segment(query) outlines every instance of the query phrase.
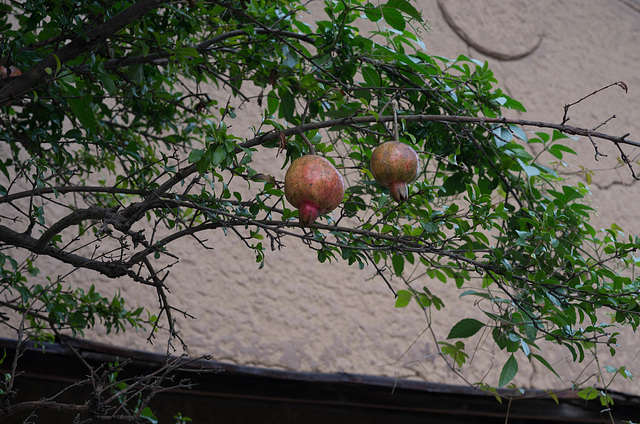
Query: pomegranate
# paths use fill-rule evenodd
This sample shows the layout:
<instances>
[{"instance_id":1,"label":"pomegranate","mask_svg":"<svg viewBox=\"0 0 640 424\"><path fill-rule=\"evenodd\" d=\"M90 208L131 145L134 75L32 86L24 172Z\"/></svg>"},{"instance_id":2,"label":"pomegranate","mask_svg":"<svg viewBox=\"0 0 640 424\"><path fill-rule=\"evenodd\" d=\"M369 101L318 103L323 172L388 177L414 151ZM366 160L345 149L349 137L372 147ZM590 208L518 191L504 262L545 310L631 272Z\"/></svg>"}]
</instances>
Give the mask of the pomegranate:
<instances>
[{"instance_id":1,"label":"pomegranate","mask_svg":"<svg viewBox=\"0 0 640 424\"><path fill-rule=\"evenodd\" d=\"M18 68L12 65L8 68L4 67L5 66L0 66L0 78L15 77L21 75L22 73Z\"/></svg>"},{"instance_id":2,"label":"pomegranate","mask_svg":"<svg viewBox=\"0 0 640 424\"><path fill-rule=\"evenodd\" d=\"M290 204L299 209L299 219L301 227L310 226L318 216L329 212L336 208L342 201L345 190L342 176L332 164L323 157L315 155L305 155L294 160L287 171L285 177L285 195Z\"/></svg>"},{"instance_id":3,"label":"pomegranate","mask_svg":"<svg viewBox=\"0 0 640 424\"><path fill-rule=\"evenodd\" d=\"M376 181L385 187L389 187L391 196L399 203L408 199L408 191L407 184L415 180L419 171L418 155L411 147L406 144L395 141L389 141L383 143L376 148L372 154L370 162L371 171Z\"/></svg>"}]
</instances>

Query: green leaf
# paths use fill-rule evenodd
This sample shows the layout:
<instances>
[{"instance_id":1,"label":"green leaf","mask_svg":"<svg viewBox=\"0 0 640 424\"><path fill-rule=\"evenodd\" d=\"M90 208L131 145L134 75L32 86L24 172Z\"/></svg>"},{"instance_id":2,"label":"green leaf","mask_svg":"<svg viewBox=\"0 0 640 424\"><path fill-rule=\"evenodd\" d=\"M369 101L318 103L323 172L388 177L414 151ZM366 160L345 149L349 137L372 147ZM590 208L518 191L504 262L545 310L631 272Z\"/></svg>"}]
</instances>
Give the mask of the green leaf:
<instances>
[{"instance_id":1,"label":"green leaf","mask_svg":"<svg viewBox=\"0 0 640 424\"><path fill-rule=\"evenodd\" d=\"M406 24L405 20L400 11L395 8L387 7L382 7L382 13L386 22L393 28L399 31L404 31Z\"/></svg>"},{"instance_id":2,"label":"green leaf","mask_svg":"<svg viewBox=\"0 0 640 424\"><path fill-rule=\"evenodd\" d=\"M462 172L456 172L445 180L442 186L444 191L447 196L451 196L461 192L467 187L464 180L464 176Z\"/></svg>"},{"instance_id":3,"label":"green leaf","mask_svg":"<svg viewBox=\"0 0 640 424\"><path fill-rule=\"evenodd\" d=\"M467 338L472 336L476 334L479 330L486 325L475 319L467 318L463 319L453 326L448 335L446 339L459 338Z\"/></svg>"},{"instance_id":4,"label":"green leaf","mask_svg":"<svg viewBox=\"0 0 640 424\"><path fill-rule=\"evenodd\" d=\"M491 131L494 135L494 139L497 147L500 148L504 146L510 142L513 138L513 135L510 130L506 127L501 126L497 126Z\"/></svg>"},{"instance_id":5,"label":"green leaf","mask_svg":"<svg viewBox=\"0 0 640 424\"><path fill-rule=\"evenodd\" d=\"M570 136L564 133L554 129L552 134L552 138L551 141L555 141L561 139L565 139L570 138L568 139L578 140L578 136Z\"/></svg>"},{"instance_id":6,"label":"green leaf","mask_svg":"<svg viewBox=\"0 0 640 424\"><path fill-rule=\"evenodd\" d=\"M285 66L289 68L294 68L298 61L297 57L295 53L290 51L289 47L285 44L282 48L282 53L284 57L282 63Z\"/></svg>"},{"instance_id":7,"label":"green leaf","mask_svg":"<svg viewBox=\"0 0 640 424\"><path fill-rule=\"evenodd\" d=\"M472 295L481 297L487 299L491 299L492 297L489 293L477 291L478 290L466 290L466 291L459 295L459 297L462 297Z\"/></svg>"},{"instance_id":8,"label":"green leaf","mask_svg":"<svg viewBox=\"0 0 640 424\"><path fill-rule=\"evenodd\" d=\"M61 67L61 62L57 55L56 54L52 54L56 62L56 70L55 72L56 74L60 71Z\"/></svg>"},{"instance_id":9,"label":"green leaf","mask_svg":"<svg viewBox=\"0 0 640 424\"><path fill-rule=\"evenodd\" d=\"M1 160L0 161L0 170L5 176L8 180L10 177L10 175L5 163ZM6 194L6 188L2 187L3 189L3 195Z\"/></svg>"},{"instance_id":10,"label":"green leaf","mask_svg":"<svg viewBox=\"0 0 640 424\"><path fill-rule=\"evenodd\" d=\"M519 127L515 125L510 125L509 127L511 131L515 136L524 141L528 141L528 136L527 138L526 132Z\"/></svg>"},{"instance_id":11,"label":"green leaf","mask_svg":"<svg viewBox=\"0 0 640 424\"><path fill-rule=\"evenodd\" d=\"M526 108L524 107L522 103L507 96L504 97L507 99L503 106L509 109L516 110L523 112L527 112Z\"/></svg>"},{"instance_id":12,"label":"green leaf","mask_svg":"<svg viewBox=\"0 0 640 424\"><path fill-rule=\"evenodd\" d=\"M530 166L526 164L520 159L518 157L517 161L520 165L521 167L528 177L532 177L535 176L540 175L540 171L537 167L533 166Z\"/></svg>"},{"instance_id":13,"label":"green leaf","mask_svg":"<svg viewBox=\"0 0 640 424\"><path fill-rule=\"evenodd\" d=\"M294 122L295 106L295 96L286 90L279 90L280 103L279 116L285 119L290 122Z\"/></svg>"},{"instance_id":14,"label":"green leaf","mask_svg":"<svg viewBox=\"0 0 640 424\"><path fill-rule=\"evenodd\" d=\"M205 152L205 150L201 149L194 149L189 153L188 160L189 163L195 163L199 161L203 156Z\"/></svg>"},{"instance_id":15,"label":"green leaf","mask_svg":"<svg viewBox=\"0 0 640 424\"><path fill-rule=\"evenodd\" d=\"M496 400L501 404L502 404L502 399L498 392L496 388L485 383L478 383L477 387L479 390L493 394Z\"/></svg>"},{"instance_id":16,"label":"green leaf","mask_svg":"<svg viewBox=\"0 0 640 424\"><path fill-rule=\"evenodd\" d=\"M448 355L454 360L456 364L460 367L465 363L468 356L464 351L465 347L464 343L461 341L456 341L455 345L447 342L438 342L438 344L442 346L441 351L444 355Z\"/></svg>"},{"instance_id":17,"label":"green leaf","mask_svg":"<svg viewBox=\"0 0 640 424\"><path fill-rule=\"evenodd\" d=\"M268 113L270 114L274 114L278 109L279 103L280 103L279 99L277 95L274 91L272 91L267 95L267 99Z\"/></svg>"},{"instance_id":18,"label":"green leaf","mask_svg":"<svg viewBox=\"0 0 640 424\"><path fill-rule=\"evenodd\" d=\"M409 1L405 0L389 0L385 6L395 8L405 13L418 21L422 22L422 18L421 14Z\"/></svg>"},{"instance_id":19,"label":"green leaf","mask_svg":"<svg viewBox=\"0 0 640 424\"><path fill-rule=\"evenodd\" d=\"M140 413L140 417L145 419L149 421L149 422L153 424L157 424L158 422L158 418L154 415L152 411L149 407L145 407Z\"/></svg>"},{"instance_id":20,"label":"green leaf","mask_svg":"<svg viewBox=\"0 0 640 424\"><path fill-rule=\"evenodd\" d=\"M196 58L194 57L199 57L199 52L193 47L181 47L177 49L174 52L176 56L185 57L191 57Z\"/></svg>"},{"instance_id":21,"label":"green leaf","mask_svg":"<svg viewBox=\"0 0 640 424\"><path fill-rule=\"evenodd\" d=\"M392 258L392 264L394 272L396 275L401 276L404 270L404 257L400 255L393 255Z\"/></svg>"},{"instance_id":22,"label":"green leaf","mask_svg":"<svg viewBox=\"0 0 640 424\"><path fill-rule=\"evenodd\" d=\"M224 145L219 145L214 152L212 156L212 160L211 161L212 165L216 166L222 163L225 159L227 155L227 153L226 149Z\"/></svg>"},{"instance_id":23,"label":"green leaf","mask_svg":"<svg viewBox=\"0 0 640 424\"><path fill-rule=\"evenodd\" d=\"M109 94L113 95L116 93L117 89L115 82L109 74L105 72L101 72L97 74L99 79L103 84L104 88L106 89Z\"/></svg>"},{"instance_id":24,"label":"green leaf","mask_svg":"<svg viewBox=\"0 0 640 424\"><path fill-rule=\"evenodd\" d=\"M578 155L575 151L570 148L560 144L553 144L548 150L550 154L559 159L563 159L563 152L569 153L573 155Z\"/></svg>"},{"instance_id":25,"label":"green leaf","mask_svg":"<svg viewBox=\"0 0 640 424\"><path fill-rule=\"evenodd\" d=\"M402 308L407 306L410 302L413 296L414 295L410 292L406 290L398 290L395 305L396 308Z\"/></svg>"},{"instance_id":26,"label":"green leaf","mask_svg":"<svg viewBox=\"0 0 640 424\"><path fill-rule=\"evenodd\" d=\"M64 135L65 138L72 138L76 139L81 137L82 136L82 132L78 129L76 129L75 128L67 131Z\"/></svg>"},{"instance_id":27,"label":"green leaf","mask_svg":"<svg viewBox=\"0 0 640 424\"><path fill-rule=\"evenodd\" d=\"M559 406L559 401L558 397L554 392L550 391L546 391L546 394L553 399L557 406L558 404Z\"/></svg>"},{"instance_id":28,"label":"green leaf","mask_svg":"<svg viewBox=\"0 0 640 424\"><path fill-rule=\"evenodd\" d=\"M380 87L382 84L379 74L377 70L371 67L362 67L362 74L365 81L369 86L374 87Z\"/></svg>"},{"instance_id":29,"label":"green leaf","mask_svg":"<svg viewBox=\"0 0 640 424\"><path fill-rule=\"evenodd\" d=\"M373 22L378 22L381 18L382 20L382 11L380 7L376 5L370 4L372 3L368 3L365 7L365 14L369 20Z\"/></svg>"},{"instance_id":30,"label":"green leaf","mask_svg":"<svg viewBox=\"0 0 640 424\"><path fill-rule=\"evenodd\" d=\"M84 100L83 98L68 98L67 101L73 113L78 119L84 128L92 133L94 133L96 129L96 124L95 117L92 110Z\"/></svg>"},{"instance_id":31,"label":"green leaf","mask_svg":"<svg viewBox=\"0 0 640 424\"><path fill-rule=\"evenodd\" d=\"M593 387L588 387L579 391L577 394L579 397L585 400L591 400L596 399L599 395L600 391Z\"/></svg>"},{"instance_id":32,"label":"green leaf","mask_svg":"<svg viewBox=\"0 0 640 424\"><path fill-rule=\"evenodd\" d=\"M498 386L499 388L503 387L507 384L514 378L518 371L518 364L513 354L512 354L503 367L500 375L499 380Z\"/></svg>"}]
</instances>

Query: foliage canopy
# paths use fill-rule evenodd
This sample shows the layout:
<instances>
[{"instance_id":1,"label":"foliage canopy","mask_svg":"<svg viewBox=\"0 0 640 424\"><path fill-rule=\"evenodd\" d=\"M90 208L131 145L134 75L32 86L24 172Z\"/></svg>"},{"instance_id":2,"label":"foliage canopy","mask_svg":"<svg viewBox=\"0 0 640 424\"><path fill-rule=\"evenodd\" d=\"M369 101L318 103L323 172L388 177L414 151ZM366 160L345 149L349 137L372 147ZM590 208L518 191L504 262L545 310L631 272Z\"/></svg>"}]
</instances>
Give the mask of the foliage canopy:
<instances>
[{"instance_id":1,"label":"foliage canopy","mask_svg":"<svg viewBox=\"0 0 640 424\"><path fill-rule=\"evenodd\" d=\"M445 305L424 283L430 278L456 285L462 296L474 296L484 319L469 317L453 325L446 340L440 340L441 355L456 373L469 357L463 339L488 330L497 346L510 354L495 385L502 388L513 379L523 358L539 362L556 373L539 348L545 341L565 346L575 361L584 361L585 353L602 344L615 354L617 327L640 325L639 280L633 272L640 240L614 225L601 232L590 226L589 185L565 180L557 171L564 156L576 153L563 142L574 136L618 145L624 161L623 147L637 142L567 125L504 118L505 110L525 111L523 105L500 90L489 65L462 55L454 59L428 55L422 40L428 28L420 12L408 0L391 0L381 5L359 0L325 1L324 17L312 23L305 3L275 0L165 2L157 0L90 2L29 0L22 2L0 2L0 65L20 69L23 74L0 79L0 220L1 305L18 317L2 321L25 337L47 340L62 331L81 336L86 329L101 324L110 332L145 326L166 329L176 337L170 302L164 283L180 254L171 250L176 241L217 229L236 236L256 256L258 268L268 259L267 252L294 238L317 252L318 262L344 261L357 267L373 266L392 291L399 308L413 303L424 310L427 321ZM268 151L284 168L295 158L313 151L328 158L342 172L347 188L342 206L304 230L298 228L297 211L284 201L282 184L252 160L258 151ZM421 171L405 202L396 204L368 171L371 152L379 143L397 137L420 153ZM71 276L42 275L38 263L45 257L114 278L125 277L158 293L160 313L126 305L126 293L108 299L97 287L78 288ZM245 113L246 104L258 105L260 117ZM530 145L535 143L544 154L533 155ZM623 368L613 371L626 378L632 375ZM249 128L249 137L236 130L241 125Z\"/></svg>"}]
</instances>

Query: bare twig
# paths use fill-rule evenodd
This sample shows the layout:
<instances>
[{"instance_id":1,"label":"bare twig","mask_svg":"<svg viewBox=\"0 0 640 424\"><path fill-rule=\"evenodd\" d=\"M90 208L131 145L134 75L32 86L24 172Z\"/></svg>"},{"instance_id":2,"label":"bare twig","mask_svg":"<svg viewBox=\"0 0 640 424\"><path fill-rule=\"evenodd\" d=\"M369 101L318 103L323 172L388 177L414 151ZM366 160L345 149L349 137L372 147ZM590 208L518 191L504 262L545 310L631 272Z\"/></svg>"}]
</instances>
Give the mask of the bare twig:
<instances>
[{"instance_id":1,"label":"bare twig","mask_svg":"<svg viewBox=\"0 0 640 424\"><path fill-rule=\"evenodd\" d=\"M566 104L564 107L564 113L562 121L562 125L566 124L567 121L569 121L568 112L569 108L598 93L604 90L613 86L618 86L623 89L627 94L628 90L628 86L622 81L617 81L599 89L598 89L591 93L570 104Z\"/></svg>"}]
</instances>

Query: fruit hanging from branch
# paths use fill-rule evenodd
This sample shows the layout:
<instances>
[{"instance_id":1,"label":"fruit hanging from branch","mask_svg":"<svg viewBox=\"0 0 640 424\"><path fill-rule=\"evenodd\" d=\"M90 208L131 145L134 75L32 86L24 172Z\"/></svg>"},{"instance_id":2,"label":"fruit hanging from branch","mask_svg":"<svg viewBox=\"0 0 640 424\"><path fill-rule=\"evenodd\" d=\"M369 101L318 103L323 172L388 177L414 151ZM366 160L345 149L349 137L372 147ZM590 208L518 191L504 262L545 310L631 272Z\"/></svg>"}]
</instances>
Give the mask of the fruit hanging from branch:
<instances>
[{"instance_id":1,"label":"fruit hanging from branch","mask_svg":"<svg viewBox=\"0 0 640 424\"><path fill-rule=\"evenodd\" d=\"M287 171L285 177L285 195L290 204L299 209L299 218L301 227L308 227L321 215L334 210L342 201L345 190L342 176L333 165L333 164L323 157L316 155L305 155L294 160Z\"/></svg>"},{"instance_id":2,"label":"fruit hanging from branch","mask_svg":"<svg viewBox=\"0 0 640 424\"><path fill-rule=\"evenodd\" d=\"M396 141L388 141L378 146L372 154L370 162L371 171L376 181L380 184L390 189L391 196L399 203L408 199L408 189L407 185L416 179L419 171L419 166L417 153L409 145Z\"/></svg>"}]
</instances>

